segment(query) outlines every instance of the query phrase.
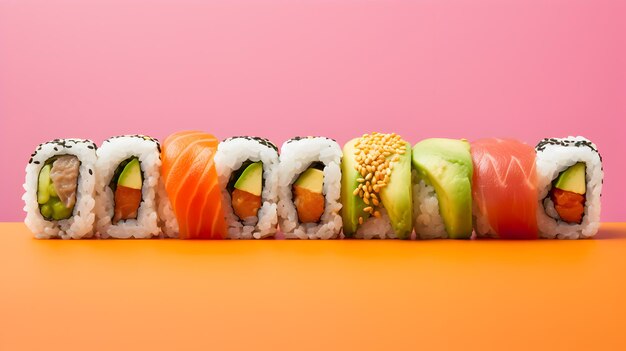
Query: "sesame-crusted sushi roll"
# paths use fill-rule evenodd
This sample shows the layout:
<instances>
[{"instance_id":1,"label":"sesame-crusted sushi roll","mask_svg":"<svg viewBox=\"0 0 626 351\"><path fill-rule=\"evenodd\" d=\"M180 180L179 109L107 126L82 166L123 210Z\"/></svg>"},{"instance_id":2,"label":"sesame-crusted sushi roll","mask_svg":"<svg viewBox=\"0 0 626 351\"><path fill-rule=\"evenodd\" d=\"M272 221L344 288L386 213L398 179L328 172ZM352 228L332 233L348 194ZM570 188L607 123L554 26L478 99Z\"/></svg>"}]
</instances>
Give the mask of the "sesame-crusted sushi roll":
<instances>
[{"instance_id":1,"label":"sesame-crusted sushi roll","mask_svg":"<svg viewBox=\"0 0 626 351\"><path fill-rule=\"evenodd\" d=\"M369 239L376 238L384 239L389 238L409 239L413 229L412 218L411 155L411 145L395 133L387 134L375 132L350 141L343 147L342 176L341 196L342 202L343 232L345 237Z\"/></svg>"},{"instance_id":2,"label":"sesame-crusted sushi roll","mask_svg":"<svg viewBox=\"0 0 626 351\"><path fill-rule=\"evenodd\" d=\"M76 239L92 237L95 217L94 212L95 201L94 196L95 178L96 146L92 141L80 139L57 139L39 145L32 155L26 168L25 193L22 198L25 202L25 208L26 214L25 223L37 238L45 239L50 238Z\"/></svg>"},{"instance_id":3,"label":"sesame-crusted sushi roll","mask_svg":"<svg viewBox=\"0 0 626 351\"><path fill-rule=\"evenodd\" d=\"M583 137L545 138L536 146L537 158L538 188L538 202L537 217L540 237L545 238L572 239L593 237L599 230L601 205L600 200L603 182L603 175L602 159L595 144Z\"/></svg>"},{"instance_id":4,"label":"sesame-crusted sushi roll","mask_svg":"<svg viewBox=\"0 0 626 351\"><path fill-rule=\"evenodd\" d=\"M232 239L258 239L275 236L277 228L277 208L278 196L277 192L278 180L278 149L273 143L264 138L244 136L236 136L223 141L218 145L215 162L223 199L223 208L228 228L228 237Z\"/></svg>"},{"instance_id":5,"label":"sesame-crusted sushi roll","mask_svg":"<svg viewBox=\"0 0 626 351\"><path fill-rule=\"evenodd\" d=\"M342 220L339 214L342 205L339 201L340 194L341 172L340 166L342 154L340 146L332 139L321 137L296 137L285 142L281 148L278 191L279 196L278 211L280 227L286 238L313 239L330 239L339 237L342 226Z\"/></svg>"},{"instance_id":6,"label":"sesame-crusted sushi roll","mask_svg":"<svg viewBox=\"0 0 626 351\"><path fill-rule=\"evenodd\" d=\"M413 199L414 225L416 237L420 239L435 239L439 238L464 239L470 238L473 230L472 221L472 182L473 168L469 142L462 140L438 138L433 138L420 141L412 148L413 182Z\"/></svg>"},{"instance_id":7,"label":"sesame-crusted sushi roll","mask_svg":"<svg viewBox=\"0 0 626 351\"><path fill-rule=\"evenodd\" d=\"M162 231L159 225L157 194L159 190L161 160L160 159L160 145L157 140L147 136L139 135L124 135L106 139L97 151L98 159L96 165L96 230L100 237L127 238L148 238L160 235Z\"/></svg>"}]
</instances>

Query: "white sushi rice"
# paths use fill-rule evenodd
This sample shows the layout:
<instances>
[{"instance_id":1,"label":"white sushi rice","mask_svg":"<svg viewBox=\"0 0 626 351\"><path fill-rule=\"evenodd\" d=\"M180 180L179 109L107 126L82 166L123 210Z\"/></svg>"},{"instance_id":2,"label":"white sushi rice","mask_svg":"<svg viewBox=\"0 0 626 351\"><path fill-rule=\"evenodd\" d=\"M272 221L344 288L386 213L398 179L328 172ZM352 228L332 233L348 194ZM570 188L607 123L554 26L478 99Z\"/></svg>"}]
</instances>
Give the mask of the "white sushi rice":
<instances>
[{"instance_id":1,"label":"white sushi rice","mask_svg":"<svg viewBox=\"0 0 626 351\"><path fill-rule=\"evenodd\" d=\"M38 239L60 238L67 239L79 239L93 237L93 227L95 219L94 209L95 203L94 192L95 182L96 146L91 140L77 139L58 139L39 145L26 168L26 174L24 186L25 193L22 197L25 203L24 210L26 214L25 223ZM37 198L37 191L39 174L46 161L55 155L73 155L77 157L80 163L75 205L73 211L72 217L64 220L54 221L48 221L41 215Z\"/></svg>"},{"instance_id":2,"label":"white sushi rice","mask_svg":"<svg viewBox=\"0 0 626 351\"><path fill-rule=\"evenodd\" d=\"M223 199L223 208L228 228L228 238L233 239L260 239L276 235L278 221L277 214L277 208L278 196L277 192L278 184L278 167L279 163L278 152L268 145L269 141L256 139L251 137L234 137L220 143L215 157L215 163ZM245 161L257 162L261 161L263 165L263 178L264 182L261 195L262 205L258 212L256 217L250 217L241 221L233 211L231 197L227 187L228 183L233 172L237 171Z\"/></svg>"},{"instance_id":3,"label":"white sushi rice","mask_svg":"<svg viewBox=\"0 0 626 351\"><path fill-rule=\"evenodd\" d=\"M148 238L161 235L157 212L157 191L159 187L161 161L158 141L149 137L138 135L127 135L107 139L97 151L98 159L96 165L97 172L96 183L96 228L98 235L102 238ZM142 198L136 219L121 220L116 224L111 223L114 215L114 194L109 184L119 164L133 156L138 158L143 176Z\"/></svg>"},{"instance_id":4,"label":"white sushi rice","mask_svg":"<svg viewBox=\"0 0 626 351\"><path fill-rule=\"evenodd\" d=\"M393 229L387 212L382 203L377 207L380 213L380 217L371 216L360 225L354 235L354 238L361 239L396 239L397 237Z\"/></svg>"},{"instance_id":5,"label":"white sushi rice","mask_svg":"<svg viewBox=\"0 0 626 351\"><path fill-rule=\"evenodd\" d=\"M157 201L158 223L164 237L174 238L178 237L179 231L179 227L176 216L166 191L163 177L159 176L159 183L157 189Z\"/></svg>"},{"instance_id":6,"label":"white sushi rice","mask_svg":"<svg viewBox=\"0 0 626 351\"><path fill-rule=\"evenodd\" d=\"M482 210L478 206L477 201L473 201L472 206L473 220L475 233L477 238L498 238L497 234L489 222L488 218Z\"/></svg>"},{"instance_id":7,"label":"white sushi rice","mask_svg":"<svg viewBox=\"0 0 626 351\"><path fill-rule=\"evenodd\" d=\"M540 237L544 238L571 239L587 238L595 235L599 229L601 206L600 199L604 174L601 159L596 146L584 137L579 136L560 139L555 138L545 139L537 147L538 200L539 204L537 215ZM579 162L584 162L586 166L586 188L584 212L581 224L571 224L560 220L549 194L554 180L565 170Z\"/></svg>"},{"instance_id":8,"label":"white sushi rice","mask_svg":"<svg viewBox=\"0 0 626 351\"><path fill-rule=\"evenodd\" d=\"M342 206L339 201L340 193L341 172L340 167L342 152L340 147L334 140L322 137L311 137L309 138L293 139L284 143L281 149L279 173L278 195L279 193L278 212L280 227L286 238L303 239L328 239L337 238L342 228L342 219L339 213ZM299 175L303 172L315 161L324 163L324 175L323 194L325 198L325 208L319 223L299 223L297 211L293 201L292 186Z\"/></svg>"},{"instance_id":9,"label":"white sushi rice","mask_svg":"<svg viewBox=\"0 0 626 351\"><path fill-rule=\"evenodd\" d=\"M448 237L442 217L441 217L438 198L434 187L428 184L414 170L412 171L413 201L413 211L414 227L417 239L444 239Z\"/></svg>"}]
</instances>

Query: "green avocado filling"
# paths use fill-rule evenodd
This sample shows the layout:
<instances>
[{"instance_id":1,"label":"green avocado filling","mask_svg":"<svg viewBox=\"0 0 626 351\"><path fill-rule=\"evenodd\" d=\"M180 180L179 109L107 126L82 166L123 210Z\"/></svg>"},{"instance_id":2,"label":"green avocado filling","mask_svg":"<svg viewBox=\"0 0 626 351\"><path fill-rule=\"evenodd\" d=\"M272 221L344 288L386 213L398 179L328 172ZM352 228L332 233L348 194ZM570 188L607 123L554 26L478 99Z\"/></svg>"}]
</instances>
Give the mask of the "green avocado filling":
<instances>
[{"instance_id":1,"label":"green avocado filling","mask_svg":"<svg viewBox=\"0 0 626 351\"><path fill-rule=\"evenodd\" d=\"M132 156L125 160L120 163L114 172L114 174L109 183L109 186L112 190L114 194L118 186L123 186L134 189L141 189L143 182L143 175L141 171L139 160L136 156Z\"/></svg>"},{"instance_id":2,"label":"green avocado filling","mask_svg":"<svg viewBox=\"0 0 626 351\"><path fill-rule=\"evenodd\" d=\"M136 219L138 215L138 210L142 200L142 188L144 179L139 159L135 156L131 156L119 164L114 173L109 185L114 194L114 214L112 220L114 224L120 221L130 219Z\"/></svg>"},{"instance_id":3,"label":"green avocado filling","mask_svg":"<svg viewBox=\"0 0 626 351\"><path fill-rule=\"evenodd\" d=\"M264 185L263 171L263 166L262 162L254 162L250 160L245 160L242 164L237 170L233 171L229 179L229 181L226 188L230 194L236 189L243 190L250 188L252 184L258 182L258 176L262 177L261 178L261 191Z\"/></svg>"},{"instance_id":4,"label":"green avocado filling","mask_svg":"<svg viewBox=\"0 0 626 351\"><path fill-rule=\"evenodd\" d=\"M586 164L583 162L578 162L561 173L554 182L553 185L554 187L562 190L571 192L582 195L586 194Z\"/></svg>"},{"instance_id":5,"label":"green avocado filling","mask_svg":"<svg viewBox=\"0 0 626 351\"><path fill-rule=\"evenodd\" d=\"M317 194L322 194L323 190L323 185L324 175L323 171L316 168L308 168L300 175L294 183L294 186L300 187Z\"/></svg>"},{"instance_id":6,"label":"green avocado filling","mask_svg":"<svg viewBox=\"0 0 626 351\"><path fill-rule=\"evenodd\" d=\"M238 178L233 185L233 189L238 189L247 192L256 196L261 196L263 179L263 166L262 162L254 162L245 167Z\"/></svg>"}]
</instances>

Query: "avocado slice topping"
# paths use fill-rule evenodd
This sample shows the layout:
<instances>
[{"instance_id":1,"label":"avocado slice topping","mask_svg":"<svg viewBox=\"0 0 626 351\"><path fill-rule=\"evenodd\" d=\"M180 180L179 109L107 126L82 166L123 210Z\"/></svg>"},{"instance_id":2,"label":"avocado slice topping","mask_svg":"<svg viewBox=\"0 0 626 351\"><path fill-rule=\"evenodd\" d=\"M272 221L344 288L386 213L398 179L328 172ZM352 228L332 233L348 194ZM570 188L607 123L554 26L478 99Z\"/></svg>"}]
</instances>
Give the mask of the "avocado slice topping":
<instances>
[{"instance_id":1,"label":"avocado slice topping","mask_svg":"<svg viewBox=\"0 0 626 351\"><path fill-rule=\"evenodd\" d=\"M582 195L586 194L586 164L583 162L578 162L561 173L555 182L554 187L562 190L571 192Z\"/></svg>"},{"instance_id":2,"label":"avocado slice topping","mask_svg":"<svg viewBox=\"0 0 626 351\"><path fill-rule=\"evenodd\" d=\"M472 201L471 184L473 173L473 166L470 151L470 144L465 140L438 138L424 139L415 145L412 152L412 163L413 167L421 178L434 187L439 203L439 210L448 236L453 239L466 239L472 236Z\"/></svg>"},{"instance_id":3,"label":"avocado slice topping","mask_svg":"<svg viewBox=\"0 0 626 351\"><path fill-rule=\"evenodd\" d=\"M396 159L392 161L393 167L387 183L376 192L380 202L386 210L392 227L397 237L403 239L409 238L413 227L412 222L411 158L411 145L403 141L406 146L405 153L394 155ZM357 144L361 138L355 138L344 145L342 162L341 199L343 206L341 211L343 222L343 230L346 237L353 237L361 223L367 220L372 214L377 215L376 210L365 211L368 207L375 208L377 204L372 200L368 200L369 204L361 197L356 189L365 181L362 174L356 168L358 164L356 157ZM388 155L389 160L393 157Z\"/></svg>"},{"instance_id":4,"label":"avocado slice topping","mask_svg":"<svg viewBox=\"0 0 626 351\"><path fill-rule=\"evenodd\" d=\"M411 145L406 142L406 152L400 155L391 173L389 183L380 190L380 196L383 204L388 214L393 229L398 238L403 239L409 239L413 228L412 216L413 212L412 197L411 174Z\"/></svg>"},{"instance_id":5,"label":"avocado slice topping","mask_svg":"<svg viewBox=\"0 0 626 351\"><path fill-rule=\"evenodd\" d=\"M357 230L359 225L359 217L362 217L363 221L367 220L371 214L362 210L368 206L361 198L353 193L360 183L356 180L362 176L355 168L356 164L354 153L355 149L355 145L359 138L355 138L346 143L343 148L343 156L341 166L342 173L341 186L341 202L343 206L341 212L343 223L343 232L346 237L353 237Z\"/></svg>"},{"instance_id":6,"label":"avocado slice topping","mask_svg":"<svg viewBox=\"0 0 626 351\"><path fill-rule=\"evenodd\" d=\"M240 190L245 191L256 196L261 196L262 190L262 180L263 166L262 162L255 162L248 165L234 184L234 188Z\"/></svg>"}]
</instances>

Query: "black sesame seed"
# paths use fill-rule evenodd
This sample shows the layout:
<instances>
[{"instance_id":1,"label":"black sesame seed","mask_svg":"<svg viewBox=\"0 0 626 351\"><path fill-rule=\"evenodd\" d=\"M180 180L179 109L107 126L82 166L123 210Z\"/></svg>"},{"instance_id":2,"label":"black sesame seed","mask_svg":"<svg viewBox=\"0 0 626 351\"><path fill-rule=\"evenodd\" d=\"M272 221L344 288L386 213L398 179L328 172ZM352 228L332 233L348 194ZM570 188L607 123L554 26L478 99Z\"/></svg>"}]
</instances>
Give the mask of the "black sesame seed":
<instances>
[{"instance_id":1,"label":"black sesame seed","mask_svg":"<svg viewBox=\"0 0 626 351\"><path fill-rule=\"evenodd\" d=\"M289 143L301 140L306 139L320 138L330 140L336 142L336 140L331 138L320 136L308 136L304 137L300 136L296 136L286 141L286 143Z\"/></svg>"},{"instance_id":2,"label":"black sesame seed","mask_svg":"<svg viewBox=\"0 0 626 351\"><path fill-rule=\"evenodd\" d=\"M248 140L255 141L262 145L270 148L277 152L278 152L278 147L268 139L260 137L252 136L234 136L224 140L224 142L237 139L243 139Z\"/></svg>"}]
</instances>

